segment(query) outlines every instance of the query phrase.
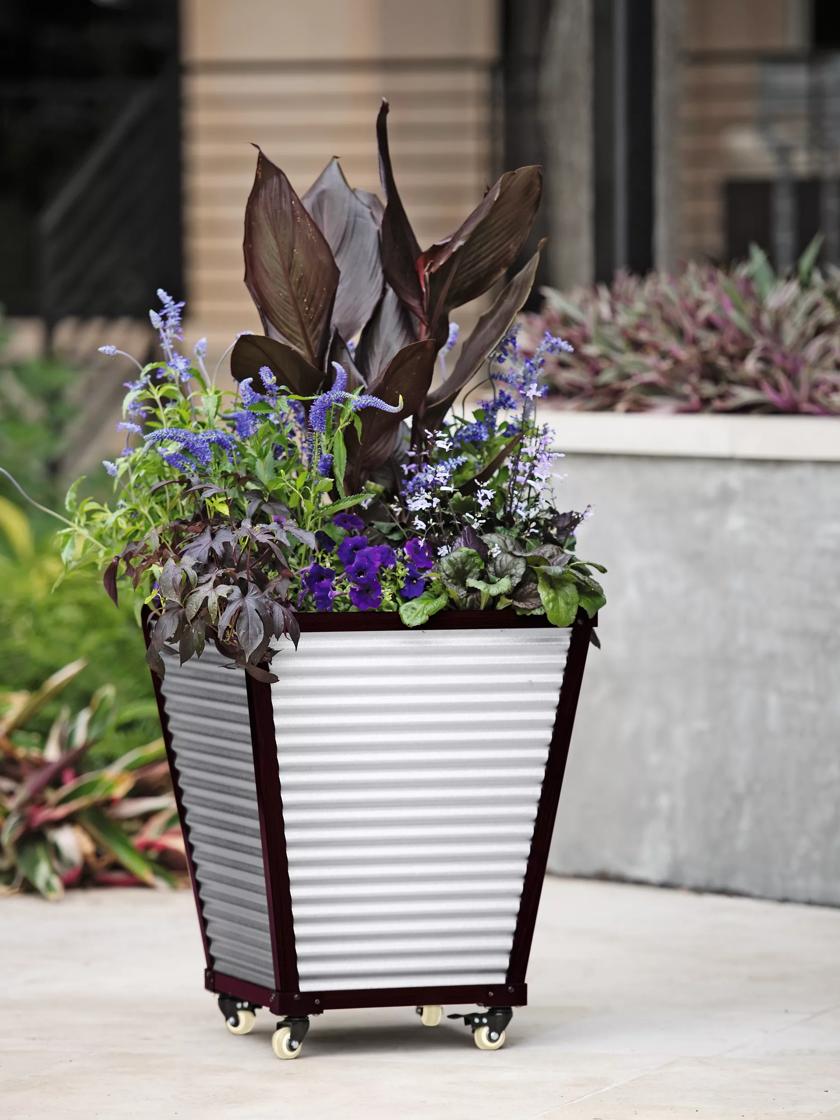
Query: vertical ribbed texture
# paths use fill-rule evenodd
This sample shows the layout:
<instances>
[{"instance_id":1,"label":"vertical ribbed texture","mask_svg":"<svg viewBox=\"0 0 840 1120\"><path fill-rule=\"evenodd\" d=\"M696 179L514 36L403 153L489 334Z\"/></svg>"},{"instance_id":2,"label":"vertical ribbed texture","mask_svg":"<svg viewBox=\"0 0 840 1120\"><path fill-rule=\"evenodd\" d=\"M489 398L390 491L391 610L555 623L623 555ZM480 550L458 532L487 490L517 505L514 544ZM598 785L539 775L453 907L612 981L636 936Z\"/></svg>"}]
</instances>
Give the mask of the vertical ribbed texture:
<instances>
[{"instance_id":1,"label":"vertical ribbed texture","mask_svg":"<svg viewBox=\"0 0 840 1120\"><path fill-rule=\"evenodd\" d=\"M501 629L304 633L297 653L290 646L275 657L272 667L279 678L272 690L301 991L499 982L504 981L571 631L551 628Z\"/></svg>"},{"instance_id":2,"label":"vertical ribbed texture","mask_svg":"<svg viewBox=\"0 0 840 1120\"><path fill-rule=\"evenodd\" d=\"M255 791L254 771L245 677L241 670L225 668L221 656L208 648L199 661L190 661L180 668L175 658L167 658L167 671L161 685L196 870L213 965L219 972L274 989L274 982L261 841Z\"/></svg>"}]
</instances>

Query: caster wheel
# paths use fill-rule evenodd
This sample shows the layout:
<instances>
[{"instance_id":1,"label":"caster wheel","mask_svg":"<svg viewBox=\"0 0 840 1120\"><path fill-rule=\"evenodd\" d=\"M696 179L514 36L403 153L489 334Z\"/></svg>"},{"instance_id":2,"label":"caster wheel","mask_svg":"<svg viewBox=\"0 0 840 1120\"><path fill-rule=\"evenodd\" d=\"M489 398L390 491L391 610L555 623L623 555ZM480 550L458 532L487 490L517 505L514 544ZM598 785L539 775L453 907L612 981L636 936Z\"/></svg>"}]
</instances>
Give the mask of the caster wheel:
<instances>
[{"instance_id":1,"label":"caster wheel","mask_svg":"<svg viewBox=\"0 0 840 1120\"><path fill-rule=\"evenodd\" d=\"M295 1042L291 1037L291 1031L288 1026L282 1027L276 1029L272 1038L272 1047L275 1054L279 1059L286 1060L296 1059L300 1056L302 1049L302 1043Z\"/></svg>"},{"instance_id":2,"label":"caster wheel","mask_svg":"<svg viewBox=\"0 0 840 1120\"><path fill-rule=\"evenodd\" d=\"M476 1047L481 1050L498 1050L503 1046L506 1040L506 1035L504 1031L498 1032L494 1031L488 1026L477 1027L474 1032L473 1037Z\"/></svg>"},{"instance_id":3,"label":"caster wheel","mask_svg":"<svg viewBox=\"0 0 840 1120\"><path fill-rule=\"evenodd\" d=\"M246 1009L240 1009L224 1021L229 1033L236 1035L246 1035L250 1033L255 1025L256 1017L254 1012Z\"/></svg>"},{"instance_id":4,"label":"caster wheel","mask_svg":"<svg viewBox=\"0 0 840 1120\"><path fill-rule=\"evenodd\" d=\"M422 1024L427 1027L436 1027L440 1025L443 1015L443 1008L439 1005L425 1005L418 1009Z\"/></svg>"}]
</instances>

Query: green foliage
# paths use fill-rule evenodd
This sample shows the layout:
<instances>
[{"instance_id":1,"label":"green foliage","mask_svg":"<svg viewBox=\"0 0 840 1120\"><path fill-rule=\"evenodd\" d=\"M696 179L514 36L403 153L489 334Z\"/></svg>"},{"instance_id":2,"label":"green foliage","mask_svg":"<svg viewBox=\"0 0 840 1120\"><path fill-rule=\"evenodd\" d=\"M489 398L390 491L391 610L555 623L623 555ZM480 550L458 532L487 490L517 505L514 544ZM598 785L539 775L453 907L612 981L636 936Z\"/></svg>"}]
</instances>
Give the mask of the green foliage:
<instances>
[{"instance_id":1,"label":"green foliage","mask_svg":"<svg viewBox=\"0 0 840 1120\"><path fill-rule=\"evenodd\" d=\"M66 443L67 426L75 411L68 392L76 373L64 364L50 359L33 359L14 361L0 357L0 445L2 449L2 461L7 465L14 464L17 479L35 499L45 504L54 504L58 492L57 466ZM0 478L0 494L13 496L5 481ZM5 341L5 335L0 325L0 349Z\"/></svg>"},{"instance_id":2,"label":"green foliage","mask_svg":"<svg viewBox=\"0 0 840 1120\"><path fill-rule=\"evenodd\" d=\"M170 868L185 870L185 857L173 798L168 781L163 744L160 739L135 749L104 767L84 769L85 755L107 735L115 720L115 691L109 684L98 689L77 712L65 703L45 733L38 729L39 719L59 694L65 700L70 685L84 674L85 662L79 659L50 676L35 692L15 691L0 696L0 890L34 889L48 899L60 898L66 887L91 883L141 883L151 886L174 883Z\"/></svg>"},{"instance_id":3,"label":"green foliage","mask_svg":"<svg viewBox=\"0 0 840 1120\"><path fill-rule=\"evenodd\" d=\"M0 601L0 688L10 691L33 690L72 658L83 657L89 666L83 679L70 681L63 699L74 706L82 705L92 686L107 681L113 682L117 716L105 735L91 747L92 760L104 762L117 757L134 744L157 734L158 722L143 653L143 641L131 608L126 604L117 609L103 594L99 577L90 572L80 573L56 584L63 572L51 537L36 543L24 516L12 505L13 516L0 504L0 537L4 537L5 550L0 552L0 583L4 589ZM34 716L33 731L44 735L55 716L58 703L50 702Z\"/></svg>"}]
</instances>

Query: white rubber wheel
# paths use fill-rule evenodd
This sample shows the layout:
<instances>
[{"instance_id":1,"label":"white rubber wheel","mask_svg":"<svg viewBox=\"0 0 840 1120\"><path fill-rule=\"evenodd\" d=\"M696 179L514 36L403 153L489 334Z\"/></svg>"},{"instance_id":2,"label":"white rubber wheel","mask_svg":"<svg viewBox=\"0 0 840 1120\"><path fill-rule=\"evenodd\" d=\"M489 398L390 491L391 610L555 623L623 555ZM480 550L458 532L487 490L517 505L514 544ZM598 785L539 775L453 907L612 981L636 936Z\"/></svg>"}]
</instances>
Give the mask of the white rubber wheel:
<instances>
[{"instance_id":1,"label":"white rubber wheel","mask_svg":"<svg viewBox=\"0 0 840 1120\"><path fill-rule=\"evenodd\" d=\"M236 1013L238 1020L235 1025L230 1019L225 1020L226 1026L229 1032L235 1035L246 1035L250 1033L255 1025L256 1017L255 1012L245 1009L238 1009Z\"/></svg>"},{"instance_id":2,"label":"white rubber wheel","mask_svg":"<svg viewBox=\"0 0 840 1120\"><path fill-rule=\"evenodd\" d=\"M424 1026L429 1027L436 1027L440 1025L443 1015L443 1008L439 1005L424 1005L421 1010L421 1021Z\"/></svg>"},{"instance_id":3,"label":"white rubber wheel","mask_svg":"<svg viewBox=\"0 0 840 1120\"><path fill-rule=\"evenodd\" d=\"M302 1049L302 1043L295 1045L291 1039L291 1031L289 1027L281 1027L275 1030L272 1039L272 1047L275 1054L279 1059L286 1060L296 1059L300 1056Z\"/></svg>"},{"instance_id":4,"label":"white rubber wheel","mask_svg":"<svg viewBox=\"0 0 840 1120\"><path fill-rule=\"evenodd\" d=\"M482 1026L475 1030L473 1036L475 1044L478 1049L491 1051L500 1049L504 1044L506 1040L506 1035L503 1030L495 1040L491 1039L491 1029L487 1026Z\"/></svg>"}]
</instances>

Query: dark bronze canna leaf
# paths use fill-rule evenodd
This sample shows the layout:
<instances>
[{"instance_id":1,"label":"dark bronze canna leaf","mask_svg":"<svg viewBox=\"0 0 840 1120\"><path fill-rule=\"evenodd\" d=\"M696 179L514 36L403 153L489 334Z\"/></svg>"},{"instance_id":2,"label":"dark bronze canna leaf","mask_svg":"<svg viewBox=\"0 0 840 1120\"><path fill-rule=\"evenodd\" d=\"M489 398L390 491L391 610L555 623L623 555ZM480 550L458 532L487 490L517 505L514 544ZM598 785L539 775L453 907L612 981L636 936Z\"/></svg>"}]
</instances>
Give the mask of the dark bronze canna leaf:
<instances>
[{"instance_id":1,"label":"dark bronze canna leaf","mask_svg":"<svg viewBox=\"0 0 840 1120\"><path fill-rule=\"evenodd\" d=\"M330 335L330 321L339 278L339 273L328 243L282 171L259 151L254 184L246 206L244 246L246 284L256 304L267 334L276 334L300 352L313 367L321 368Z\"/></svg>"},{"instance_id":2,"label":"dark bronze canna leaf","mask_svg":"<svg viewBox=\"0 0 840 1120\"><path fill-rule=\"evenodd\" d=\"M372 209L348 184L337 159L333 158L302 198L302 202L328 242L340 274L332 316L333 327L346 339L356 336L368 321L382 293L383 281L379 243L379 222Z\"/></svg>"},{"instance_id":3,"label":"dark bronze canna leaf","mask_svg":"<svg viewBox=\"0 0 840 1120\"><path fill-rule=\"evenodd\" d=\"M386 201L381 228L382 265L385 277L403 303L422 321L426 320L425 299L418 266L421 256L421 251L405 211L396 186L390 157L387 127L388 102L383 100L377 119L377 135L380 175Z\"/></svg>"},{"instance_id":4,"label":"dark bronze canna leaf","mask_svg":"<svg viewBox=\"0 0 840 1120\"><path fill-rule=\"evenodd\" d=\"M396 405L402 396L403 406L399 413L389 413L368 407L359 412L362 428L361 442L353 431L347 432L347 447L348 463L346 479L348 490L358 486L360 479L386 462L399 444L403 420L412 416L421 408L433 376L436 348L433 340L427 339L413 343L399 351L382 375L369 386L370 392L391 405Z\"/></svg>"},{"instance_id":5,"label":"dark bronze canna leaf","mask_svg":"<svg viewBox=\"0 0 840 1120\"><path fill-rule=\"evenodd\" d=\"M324 372L311 364L294 348L284 343L265 336L253 335L243 335L236 341L231 354L231 374L239 383L248 378L254 378L254 390L263 391L258 374L261 367L266 366L275 374L278 384L287 386L294 394L308 396L316 394L325 378Z\"/></svg>"},{"instance_id":6,"label":"dark bronze canna leaf","mask_svg":"<svg viewBox=\"0 0 840 1120\"><path fill-rule=\"evenodd\" d=\"M433 246L423 254L422 266L426 274L428 321L432 325L450 309L471 301L487 291L513 263L527 240L540 203L542 187L542 170L536 166L525 166L515 171L505 173L487 193L480 204L452 236Z\"/></svg>"},{"instance_id":7,"label":"dark bronze canna leaf","mask_svg":"<svg viewBox=\"0 0 840 1120\"><path fill-rule=\"evenodd\" d=\"M376 379L387 367L398 351L418 340L411 316L390 286L386 284L385 289L373 315L363 331L356 353L356 363L368 383Z\"/></svg>"},{"instance_id":8,"label":"dark bronze canna leaf","mask_svg":"<svg viewBox=\"0 0 840 1120\"><path fill-rule=\"evenodd\" d=\"M531 291L540 257L541 246L524 267L501 291L491 307L480 317L473 331L465 341L453 370L443 383L430 393L426 403L425 422L427 428L432 429L439 426L452 403L486 362L510 328L515 318Z\"/></svg>"}]
</instances>

